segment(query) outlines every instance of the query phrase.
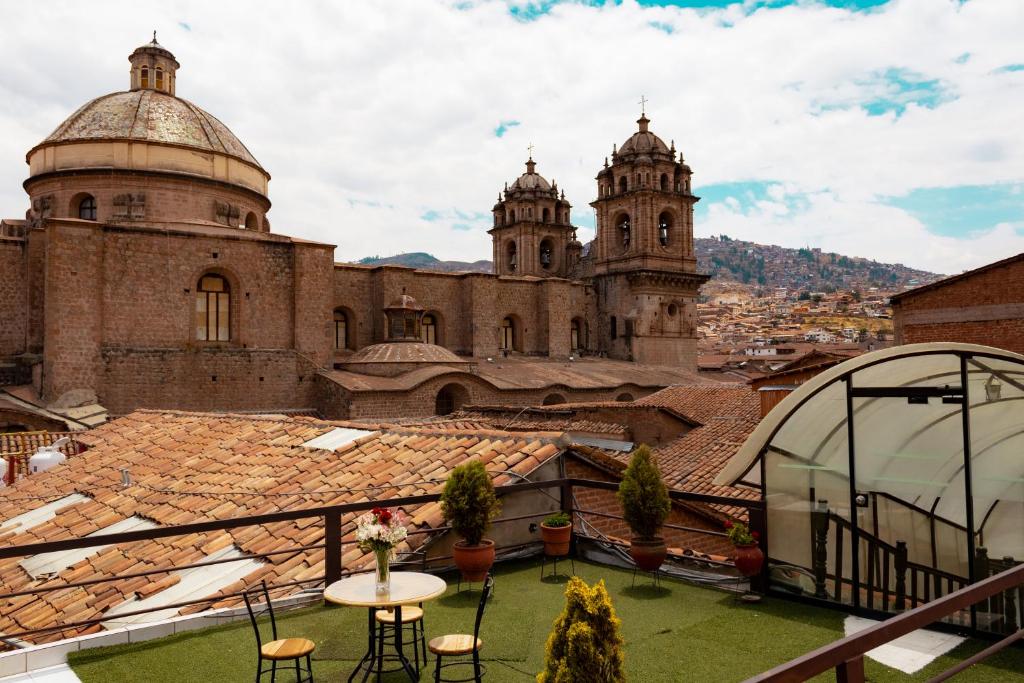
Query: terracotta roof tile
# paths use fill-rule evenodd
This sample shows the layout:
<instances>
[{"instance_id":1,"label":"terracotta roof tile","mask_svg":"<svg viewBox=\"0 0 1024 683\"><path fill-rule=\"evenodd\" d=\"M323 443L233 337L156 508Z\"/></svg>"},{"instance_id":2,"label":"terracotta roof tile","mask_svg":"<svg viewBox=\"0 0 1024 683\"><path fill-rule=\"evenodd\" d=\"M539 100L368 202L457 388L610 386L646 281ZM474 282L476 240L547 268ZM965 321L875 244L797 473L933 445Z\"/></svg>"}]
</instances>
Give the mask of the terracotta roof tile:
<instances>
[{"instance_id":1,"label":"terracotta roof tile","mask_svg":"<svg viewBox=\"0 0 1024 683\"><path fill-rule=\"evenodd\" d=\"M86 455L68 460L65 465L24 479L0 491L0 521L78 491L91 499L59 510L53 519L20 532L3 535L3 543L24 544L80 536L134 515L168 525L294 509L440 491L449 469L470 458L483 459L497 482L517 480L499 473L511 470L524 475L560 451L552 439L487 429L474 432L405 427L385 428L334 452L301 447L303 443L343 424L310 418L204 414L169 411L138 411L76 436L90 447ZM250 555L323 542L322 520L309 519L126 544L102 550L49 578L34 580L18 563L20 558L0 560L0 593L24 589L54 581L73 582L200 562L211 553L233 545ZM0 634L97 617L129 597L157 595L178 580L170 572L6 600L0 610ZM275 555L244 579L217 592L221 596L265 578L270 584L309 578L323 573L323 550ZM413 528L437 527L443 522L438 504L425 504L405 511ZM343 564L356 569L369 561L353 542L352 515L345 515ZM97 629L92 627L27 638L34 642L47 642ZM120 467L128 468L133 484L125 489L121 485ZM426 535L410 536L410 550L425 541Z\"/></svg>"}]
</instances>

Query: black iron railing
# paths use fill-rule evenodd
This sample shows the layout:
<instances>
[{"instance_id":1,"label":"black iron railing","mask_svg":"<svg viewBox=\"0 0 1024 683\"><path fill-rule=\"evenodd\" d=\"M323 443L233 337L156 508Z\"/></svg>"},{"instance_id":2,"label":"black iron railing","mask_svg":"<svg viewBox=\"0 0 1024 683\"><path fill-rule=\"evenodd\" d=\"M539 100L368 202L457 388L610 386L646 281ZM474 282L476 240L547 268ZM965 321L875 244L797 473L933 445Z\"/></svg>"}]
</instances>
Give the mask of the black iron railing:
<instances>
[{"instance_id":1,"label":"black iron railing","mask_svg":"<svg viewBox=\"0 0 1024 683\"><path fill-rule=\"evenodd\" d=\"M323 543L282 548L266 553L249 553L243 558L222 559L160 568L75 582L49 581L46 585L7 593L0 595L1 602L75 588L86 588L105 583L255 558L267 558L323 549L325 553L324 575L307 579L270 585L272 591L300 586L313 587L326 585L359 571L346 571L341 564L346 531L352 533L357 515L379 506L409 508L439 501L440 493L387 498L326 506L316 506L178 525L21 545L0 547L0 560L77 549L124 544L314 518L321 518L324 529ZM9 640L58 634L154 611L216 604L242 597L239 591L119 613L115 616L97 615L96 617L0 634L0 639ZM543 481L509 484L496 487L497 495L504 496L523 492L559 489L558 500L562 509L579 517L598 514L622 519L619 515L576 508L573 502L575 488L617 491L618 483L575 478L563 478ZM674 501L711 505L724 505L747 510L752 528L760 530L763 544L766 539L763 502L670 490L670 496ZM545 511L497 519L497 525L546 516L551 512ZM449 531L448 526L409 530L411 535L432 535ZM499 545L498 552L507 554L538 544ZM722 535L719 531L680 526L676 528L695 534ZM426 567L427 560L425 555L418 560L408 559L396 564L418 564ZM451 555L429 557L432 563L451 559Z\"/></svg>"}]
</instances>

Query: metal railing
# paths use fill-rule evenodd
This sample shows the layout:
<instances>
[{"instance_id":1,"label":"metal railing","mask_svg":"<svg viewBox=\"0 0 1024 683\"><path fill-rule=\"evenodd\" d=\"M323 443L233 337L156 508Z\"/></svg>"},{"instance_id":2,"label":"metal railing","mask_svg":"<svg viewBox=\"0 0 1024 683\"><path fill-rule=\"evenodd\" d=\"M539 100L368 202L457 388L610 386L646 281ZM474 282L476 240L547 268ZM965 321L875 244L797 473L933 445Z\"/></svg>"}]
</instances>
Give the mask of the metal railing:
<instances>
[{"instance_id":1,"label":"metal railing","mask_svg":"<svg viewBox=\"0 0 1024 683\"><path fill-rule=\"evenodd\" d=\"M325 554L323 575L302 580L270 585L271 592L290 587L326 585L361 571L345 571L342 565L342 555L346 530L352 533L357 515L379 506L408 508L438 501L441 493L434 493L324 506L310 507L177 525L29 544L0 547L0 560L76 549L109 546L321 517L324 528L323 543L283 548L264 553L246 553L244 557L204 561L74 582L56 583L51 579L42 586L0 594L0 602L64 590L89 587L110 582L156 575L250 559L289 555L323 549ZM98 615L93 618L54 624L7 633L0 633L0 640L9 641L34 636L52 635L155 611L213 604L241 598L242 590L120 613L114 616ZM616 491L618 483L575 478L560 479L502 485L494 488L499 496L549 489L559 489L558 501L562 509L578 516L599 515L622 518L618 515L577 508L574 504L574 488ZM760 529L764 543L764 502L757 500L744 500L673 490L668 493L674 501L747 508L752 528ZM495 519L496 525L546 516L551 512L545 511ZM438 534L450 530L447 526L410 530L409 536ZM665 525L691 533L719 536L723 532L677 525ZM497 547L506 554L538 543ZM451 559L450 555L428 557L431 563ZM427 564L426 558L421 561L405 561L396 564Z\"/></svg>"},{"instance_id":2,"label":"metal railing","mask_svg":"<svg viewBox=\"0 0 1024 683\"><path fill-rule=\"evenodd\" d=\"M749 679L745 683L786 683L804 681L834 668L839 683L865 683L864 656L869 651L914 631L925 627L964 610L969 610L979 603L1024 584L1024 565L1018 565L989 578L946 595L795 659ZM938 683L985 659L1024 637L1024 630L1018 629L1005 638L931 679L930 683Z\"/></svg>"}]
</instances>

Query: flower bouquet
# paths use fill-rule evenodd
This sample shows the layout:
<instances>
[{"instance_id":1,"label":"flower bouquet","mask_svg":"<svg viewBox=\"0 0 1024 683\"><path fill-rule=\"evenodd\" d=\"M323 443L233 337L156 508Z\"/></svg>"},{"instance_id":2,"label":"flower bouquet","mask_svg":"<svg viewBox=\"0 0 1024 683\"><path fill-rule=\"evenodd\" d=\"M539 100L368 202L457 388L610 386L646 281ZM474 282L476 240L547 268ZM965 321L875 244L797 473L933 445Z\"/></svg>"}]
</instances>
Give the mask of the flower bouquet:
<instances>
[{"instance_id":1,"label":"flower bouquet","mask_svg":"<svg viewBox=\"0 0 1024 683\"><path fill-rule=\"evenodd\" d=\"M377 507L357 519L356 540L361 550L374 553L376 564L376 592L381 593L388 592L390 585L390 562L394 553L394 548L407 537L407 530L401 522L398 513L385 508Z\"/></svg>"}]
</instances>

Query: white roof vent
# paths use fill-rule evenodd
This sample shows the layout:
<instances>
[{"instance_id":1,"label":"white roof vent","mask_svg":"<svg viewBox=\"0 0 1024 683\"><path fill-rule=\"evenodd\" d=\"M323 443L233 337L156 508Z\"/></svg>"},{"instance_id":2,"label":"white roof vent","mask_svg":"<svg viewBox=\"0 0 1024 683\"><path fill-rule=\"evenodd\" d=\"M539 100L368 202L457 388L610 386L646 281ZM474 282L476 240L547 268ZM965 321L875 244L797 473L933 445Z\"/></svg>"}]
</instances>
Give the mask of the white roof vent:
<instances>
[{"instance_id":1,"label":"white roof vent","mask_svg":"<svg viewBox=\"0 0 1024 683\"><path fill-rule=\"evenodd\" d=\"M373 434L374 432L365 430L341 428L335 428L335 429L301 444L304 448L334 451L343 446L351 443L360 438Z\"/></svg>"},{"instance_id":2,"label":"white roof vent","mask_svg":"<svg viewBox=\"0 0 1024 683\"><path fill-rule=\"evenodd\" d=\"M29 460L29 472L34 474L45 471L65 462L67 458L59 449L71 440L67 437L63 437L46 446L40 446L36 452Z\"/></svg>"}]
</instances>

